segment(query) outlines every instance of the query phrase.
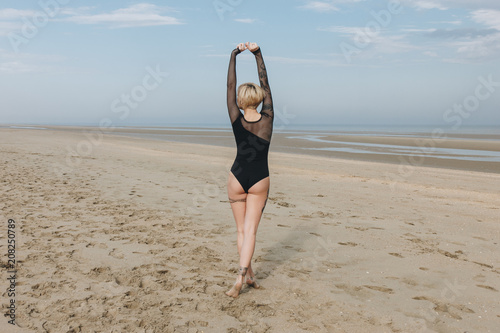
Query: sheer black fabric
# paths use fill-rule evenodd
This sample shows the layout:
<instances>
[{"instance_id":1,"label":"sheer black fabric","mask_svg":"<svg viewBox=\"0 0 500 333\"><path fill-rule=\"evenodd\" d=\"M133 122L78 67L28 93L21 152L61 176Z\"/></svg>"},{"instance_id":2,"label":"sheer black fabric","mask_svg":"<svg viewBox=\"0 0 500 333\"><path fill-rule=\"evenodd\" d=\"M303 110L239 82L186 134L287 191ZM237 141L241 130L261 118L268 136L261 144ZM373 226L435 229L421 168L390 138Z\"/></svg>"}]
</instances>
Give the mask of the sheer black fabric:
<instances>
[{"instance_id":1,"label":"sheer black fabric","mask_svg":"<svg viewBox=\"0 0 500 333\"><path fill-rule=\"evenodd\" d=\"M264 98L259 120L255 121L247 121L237 105L236 98L236 55L241 52L236 48L232 53L228 71L227 92L227 105L230 118L237 147L237 155L233 164L231 171L237 179L246 193L257 182L269 176L268 163L268 153L272 132L273 120L274 116L271 92L268 81L266 68L262 56L260 49L254 52L256 58L260 82L261 87L265 90L266 94Z\"/></svg>"},{"instance_id":2,"label":"sheer black fabric","mask_svg":"<svg viewBox=\"0 0 500 333\"><path fill-rule=\"evenodd\" d=\"M262 55L260 48L254 53L256 59L261 89L262 87L266 93L260 113L261 115L261 119L255 122L250 122L245 120L237 104L236 93L236 56L241 52L237 49L233 50L230 61L228 73L227 88L227 105L230 118L232 124L237 120L241 122L242 126L248 131L265 140L270 141L272 133L274 115L272 98L268 80L266 67Z\"/></svg>"}]
</instances>

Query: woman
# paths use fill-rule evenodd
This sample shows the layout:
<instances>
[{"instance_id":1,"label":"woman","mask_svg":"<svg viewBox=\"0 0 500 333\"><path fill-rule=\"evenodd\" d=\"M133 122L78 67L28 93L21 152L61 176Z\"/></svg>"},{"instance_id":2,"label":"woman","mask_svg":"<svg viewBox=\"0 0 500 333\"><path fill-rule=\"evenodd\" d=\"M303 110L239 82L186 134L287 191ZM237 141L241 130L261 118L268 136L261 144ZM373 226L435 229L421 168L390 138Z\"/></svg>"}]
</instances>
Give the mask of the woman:
<instances>
[{"instance_id":1,"label":"woman","mask_svg":"<svg viewBox=\"0 0 500 333\"><path fill-rule=\"evenodd\" d=\"M241 43L232 52L229 65L227 84L227 106L237 146L237 155L230 172L227 186L229 199L237 227L237 244L240 257L238 274L235 284L225 295L237 298L244 283L255 288L260 288L255 280L255 276L251 266L251 259L254 253L257 229L267 200L270 183L267 159L272 131L273 121L273 103L265 66L260 48L256 43ZM247 49L255 55L260 82L260 87L252 83L246 83L238 86L238 98L236 98L236 56ZM262 101L263 105L260 114L256 109Z\"/></svg>"}]
</instances>

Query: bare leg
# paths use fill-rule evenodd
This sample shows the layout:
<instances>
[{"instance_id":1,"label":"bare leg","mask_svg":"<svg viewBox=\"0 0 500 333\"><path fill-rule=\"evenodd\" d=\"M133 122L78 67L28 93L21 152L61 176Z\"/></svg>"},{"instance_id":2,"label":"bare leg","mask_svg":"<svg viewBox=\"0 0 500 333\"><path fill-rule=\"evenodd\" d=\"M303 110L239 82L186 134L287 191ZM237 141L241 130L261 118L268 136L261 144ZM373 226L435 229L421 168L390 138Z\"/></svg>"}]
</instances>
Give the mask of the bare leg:
<instances>
[{"instance_id":1,"label":"bare leg","mask_svg":"<svg viewBox=\"0 0 500 333\"><path fill-rule=\"evenodd\" d=\"M240 267L251 267L251 259L254 254L257 229L266 203L270 182L268 177L260 181L251 187L247 196L246 209L244 223L244 232L243 240L240 252ZM255 281L253 271L249 270L246 280L247 284L257 288L259 287Z\"/></svg>"},{"instance_id":2,"label":"bare leg","mask_svg":"<svg viewBox=\"0 0 500 333\"><path fill-rule=\"evenodd\" d=\"M233 215L235 219L237 227L237 244L238 254L241 255L241 249L243 244L244 236L244 226L246 206L246 198L245 202L239 201L230 200L232 209L233 211ZM249 264L245 281L248 285L255 288L259 288L258 284L254 281L255 274L252 269L250 262Z\"/></svg>"},{"instance_id":3,"label":"bare leg","mask_svg":"<svg viewBox=\"0 0 500 333\"><path fill-rule=\"evenodd\" d=\"M247 272L246 281L247 285L252 287L256 289L260 288L260 287L259 283L258 285L255 279L255 275L251 267L251 261L249 264L248 274ZM269 193L269 182L267 182L267 192L265 201L261 211L261 216L263 212L266 204Z\"/></svg>"},{"instance_id":4,"label":"bare leg","mask_svg":"<svg viewBox=\"0 0 500 333\"><path fill-rule=\"evenodd\" d=\"M256 283L255 278L255 274L251 266L251 261L248 266L247 275L246 273L245 281L248 285L253 287L257 289L260 286ZM238 253L241 258L241 249L243 244L244 236L243 225L244 227L244 217L243 219L243 223L241 223L241 230L238 226L238 236L237 240L238 246Z\"/></svg>"},{"instance_id":5,"label":"bare leg","mask_svg":"<svg viewBox=\"0 0 500 333\"><path fill-rule=\"evenodd\" d=\"M240 256L240 267L238 276L234 285L225 295L237 297L245 281L250 287L259 288L259 286L255 280L255 275L251 266L251 258L253 255L255 244L255 237L257 229L267 198L269 186L269 178L263 179L252 187L247 195L237 180L231 172L228 181L228 194L237 228L237 242L238 252ZM251 248L250 255L248 262L245 266L241 266L244 244ZM245 271L245 275L240 275L243 270Z\"/></svg>"},{"instance_id":6,"label":"bare leg","mask_svg":"<svg viewBox=\"0 0 500 333\"><path fill-rule=\"evenodd\" d=\"M241 257L241 249L243 244L244 238L244 226L246 206L246 201L244 202L232 202L231 204L233 212L237 227L237 243L238 253ZM250 262L248 266L245 282L250 286L255 288L259 288L259 286L254 279L255 275Z\"/></svg>"},{"instance_id":7,"label":"bare leg","mask_svg":"<svg viewBox=\"0 0 500 333\"><path fill-rule=\"evenodd\" d=\"M246 199L247 195L234 175L230 172L227 185L228 195L237 229L237 241L238 253L240 254L241 247L244 239L244 222L246 210ZM240 267L236 281L232 288L225 294L232 297L237 297L243 285L245 276L248 271L248 268ZM241 275L243 268L245 274Z\"/></svg>"}]
</instances>

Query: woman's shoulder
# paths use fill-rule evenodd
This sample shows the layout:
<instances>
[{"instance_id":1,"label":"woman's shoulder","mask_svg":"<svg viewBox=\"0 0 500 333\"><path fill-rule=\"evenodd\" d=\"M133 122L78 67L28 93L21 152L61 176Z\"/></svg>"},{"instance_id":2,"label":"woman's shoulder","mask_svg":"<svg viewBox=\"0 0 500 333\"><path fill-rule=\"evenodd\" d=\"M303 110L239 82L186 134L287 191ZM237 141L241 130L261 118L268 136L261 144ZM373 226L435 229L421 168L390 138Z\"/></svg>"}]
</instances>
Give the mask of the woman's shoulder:
<instances>
[{"instance_id":1,"label":"woman's shoulder","mask_svg":"<svg viewBox=\"0 0 500 333\"><path fill-rule=\"evenodd\" d=\"M261 111L260 114L263 116L261 117L265 117L271 119L274 117L265 111Z\"/></svg>"}]
</instances>

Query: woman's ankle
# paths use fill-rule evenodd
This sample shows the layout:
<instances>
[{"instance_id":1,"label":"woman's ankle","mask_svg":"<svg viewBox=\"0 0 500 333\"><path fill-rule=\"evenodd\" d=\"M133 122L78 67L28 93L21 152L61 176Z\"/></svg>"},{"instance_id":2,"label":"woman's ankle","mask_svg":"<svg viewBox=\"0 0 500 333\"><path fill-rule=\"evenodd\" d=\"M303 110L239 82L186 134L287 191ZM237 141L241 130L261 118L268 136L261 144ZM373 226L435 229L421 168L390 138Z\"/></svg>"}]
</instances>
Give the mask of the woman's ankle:
<instances>
[{"instance_id":1,"label":"woman's ankle","mask_svg":"<svg viewBox=\"0 0 500 333\"><path fill-rule=\"evenodd\" d=\"M247 273L248 271L248 267L246 267L240 266L238 270L238 274L240 277L240 275L244 277Z\"/></svg>"}]
</instances>

